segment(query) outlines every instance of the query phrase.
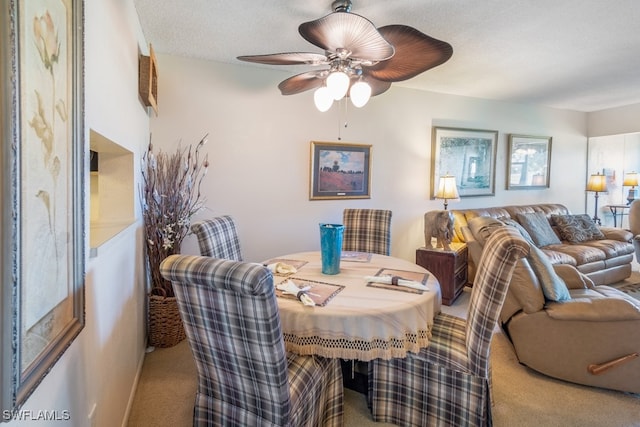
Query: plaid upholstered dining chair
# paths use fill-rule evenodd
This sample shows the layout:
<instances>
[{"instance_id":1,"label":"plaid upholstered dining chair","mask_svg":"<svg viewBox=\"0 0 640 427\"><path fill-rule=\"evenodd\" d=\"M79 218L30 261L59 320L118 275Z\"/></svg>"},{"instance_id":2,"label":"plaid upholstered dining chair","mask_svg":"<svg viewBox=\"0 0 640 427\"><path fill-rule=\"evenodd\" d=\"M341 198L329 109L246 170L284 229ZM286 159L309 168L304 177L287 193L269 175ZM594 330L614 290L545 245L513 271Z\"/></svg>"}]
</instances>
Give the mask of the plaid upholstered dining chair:
<instances>
[{"instance_id":1,"label":"plaid upholstered dining chair","mask_svg":"<svg viewBox=\"0 0 640 427\"><path fill-rule=\"evenodd\" d=\"M338 359L328 359L312 356L299 356L285 351L274 287L272 273L262 265L190 255L171 255L161 263L161 273L168 280L172 281L190 347L197 367L198 383L194 411L193 426L341 426L343 422L343 396L342 375Z\"/></svg>"},{"instance_id":2,"label":"plaid upholstered dining chair","mask_svg":"<svg viewBox=\"0 0 640 427\"><path fill-rule=\"evenodd\" d=\"M406 359L376 360L369 362L369 390L368 401L374 420L389 422L404 426L492 426L491 407L491 389L490 344L517 260L527 255L529 251L529 245L513 227L500 227L489 237L481 258L472 290L467 320L441 313L435 317L429 345L417 354L410 353Z\"/></svg>"},{"instance_id":3,"label":"plaid upholstered dining chair","mask_svg":"<svg viewBox=\"0 0 640 427\"><path fill-rule=\"evenodd\" d=\"M210 219L198 221L192 224L191 230L197 237L201 256L212 257L222 259L227 259L237 261L243 261L243 259L236 226L232 217L228 215L224 215Z\"/></svg>"},{"instance_id":4,"label":"plaid upholstered dining chair","mask_svg":"<svg viewBox=\"0 0 640 427\"><path fill-rule=\"evenodd\" d=\"M385 255L390 255L391 237L391 223L392 211L388 210L374 209L350 209L348 208L343 210L343 224L345 228L343 239L343 251L352 251L367 252Z\"/></svg>"}]
</instances>

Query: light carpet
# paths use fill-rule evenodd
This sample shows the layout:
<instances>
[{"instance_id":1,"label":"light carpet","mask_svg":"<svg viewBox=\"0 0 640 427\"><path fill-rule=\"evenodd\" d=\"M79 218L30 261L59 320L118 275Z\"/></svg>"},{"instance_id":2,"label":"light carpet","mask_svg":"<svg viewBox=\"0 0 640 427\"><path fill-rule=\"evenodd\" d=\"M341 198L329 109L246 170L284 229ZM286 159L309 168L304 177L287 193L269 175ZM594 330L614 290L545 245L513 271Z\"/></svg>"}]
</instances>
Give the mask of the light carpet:
<instances>
[{"instance_id":1,"label":"light carpet","mask_svg":"<svg viewBox=\"0 0 640 427\"><path fill-rule=\"evenodd\" d=\"M493 399L493 418L495 427L625 427L640 426L640 396L578 385L546 377L519 364L509 342L501 332L497 332L492 343ZM165 426L178 427L192 425L192 411L196 387L196 371L186 339L175 347L156 350L146 355L128 422L129 427ZM389 425L372 421L365 396L345 388L345 414L344 423L346 427L364 427ZM444 306L442 311L465 318L471 289L467 288L451 307ZM640 283L640 273L634 272L631 278L617 285L622 286ZM636 293L637 286L631 290Z\"/></svg>"}]
</instances>

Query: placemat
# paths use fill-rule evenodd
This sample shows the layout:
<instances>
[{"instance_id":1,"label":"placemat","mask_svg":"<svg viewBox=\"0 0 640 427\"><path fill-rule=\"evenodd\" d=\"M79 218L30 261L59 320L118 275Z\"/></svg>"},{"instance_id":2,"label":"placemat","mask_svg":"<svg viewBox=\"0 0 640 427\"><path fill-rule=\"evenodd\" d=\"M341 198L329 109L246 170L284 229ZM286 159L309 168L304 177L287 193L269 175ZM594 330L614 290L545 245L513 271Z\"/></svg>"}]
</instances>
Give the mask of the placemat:
<instances>
[{"instance_id":1,"label":"placemat","mask_svg":"<svg viewBox=\"0 0 640 427\"><path fill-rule=\"evenodd\" d=\"M374 276L381 276L385 275L394 276L398 276L403 279L414 281L426 285L429 275L428 273L415 272L413 271L399 270L383 268L378 271ZM424 291L403 286L373 282L369 282L367 286L411 293L418 294L422 294Z\"/></svg>"},{"instance_id":2,"label":"placemat","mask_svg":"<svg viewBox=\"0 0 640 427\"><path fill-rule=\"evenodd\" d=\"M372 255L373 254L365 252L349 251L343 251L341 254L341 261L360 262L370 262Z\"/></svg>"},{"instance_id":3,"label":"placemat","mask_svg":"<svg viewBox=\"0 0 640 427\"><path fill-rule=\"evenodd\" d=\"M298 270L306 264L308 263L308 261L302 260L296 260L280 258L275 258L263 262L263 265L266 266L277 262L281 262L290 265L294 267ZM288 276L296 273L274 273L274 275L281 276Z\"/></svg>"},{"instance_id":4,"label":"placemat","mask_svg":"<svg viewBox=\"0 0 640 427\"><path fill-rule=\"evenodd\" d=\"M290 277L286 280L292 280L300 289L309 286L311 288L307 291L307 295L314 301L316 305L321 307L326 306L329 301L342 290L345 286L301 278ZM284 298L297 299L295 295L283 294L281 290L276 289L276 296Z\"/></svg>"}]
</instances>

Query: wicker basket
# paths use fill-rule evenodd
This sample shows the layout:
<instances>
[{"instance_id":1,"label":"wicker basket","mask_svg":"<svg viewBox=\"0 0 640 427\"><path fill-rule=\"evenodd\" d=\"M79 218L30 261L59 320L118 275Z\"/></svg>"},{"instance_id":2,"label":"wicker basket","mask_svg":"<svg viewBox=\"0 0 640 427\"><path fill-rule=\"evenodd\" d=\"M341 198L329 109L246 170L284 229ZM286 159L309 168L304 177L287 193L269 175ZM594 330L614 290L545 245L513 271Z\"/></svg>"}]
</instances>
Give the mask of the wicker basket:
<instances>
[{"instance_id":1,"label":"wicker basket","mask_svg":"<svg viewBox=\"0 0 640 427\"><path fill-rule=\"evenodd\" d=\"M175 346L186 338L184 329L177 302L175 297L166 297L151 294L149 297L149 309L148 318L149 336L148 338L150 346L163 348Z\"/></svg>"}]
</instances>

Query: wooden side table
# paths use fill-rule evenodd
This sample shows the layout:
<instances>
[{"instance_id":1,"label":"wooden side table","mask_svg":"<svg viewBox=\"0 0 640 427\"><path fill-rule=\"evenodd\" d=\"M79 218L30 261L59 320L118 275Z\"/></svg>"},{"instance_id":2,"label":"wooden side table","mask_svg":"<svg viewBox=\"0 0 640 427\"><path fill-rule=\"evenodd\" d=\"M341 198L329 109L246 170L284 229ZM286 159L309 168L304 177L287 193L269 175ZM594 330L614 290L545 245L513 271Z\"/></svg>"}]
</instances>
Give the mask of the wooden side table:
<instances>
[{"instance_id":1,"label":"wooden side table","mask_svg":"<svg viewBox=\"0 0 640 427\"><path fill-rule=\"evenodd\" d=\"M416 264L430 271L438 280L441 286L442 298L442 303L447 306L451 305L460 294L467 283L468 275L467 265L468 253L466 244L462 243L451 243L451 251L445 251L441 248L436 249L424 247L416 249Z\"/></svg>"}]
</instances>

